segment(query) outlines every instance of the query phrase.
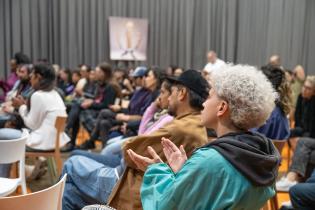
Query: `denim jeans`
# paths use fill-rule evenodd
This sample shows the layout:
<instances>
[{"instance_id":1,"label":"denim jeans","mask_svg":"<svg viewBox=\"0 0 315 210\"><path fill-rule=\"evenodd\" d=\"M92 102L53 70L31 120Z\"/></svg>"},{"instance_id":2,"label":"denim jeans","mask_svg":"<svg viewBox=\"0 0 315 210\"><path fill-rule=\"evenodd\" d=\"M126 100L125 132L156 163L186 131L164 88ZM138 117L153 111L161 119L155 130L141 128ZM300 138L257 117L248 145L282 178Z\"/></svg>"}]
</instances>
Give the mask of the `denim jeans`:
<instances>
[{"instance_id":1,"label":"denim jeans","mask_svg":"<svg viewBox=\"0 0 315 210\"><path fill-rule=\"evenodd\" d=\"M292 159L292 163L290 167L289 171L293 171L297 173L304 178L306 176L307 168L308 165L310 161L312 152L315 151L315 139L306 137L303 137L298 141L294 155Z\"/></svg>"},{"instance_id":2,"label":"denim jeans","mask_svg":"<svg viewBox=\"0 0 315 210\"><path fill-rule=\"evenodd\" d=\"M18 130L10 128L1 128L0 131L0 140L6 140L17 139L21 137L22 133L20 130ZM0 164L0 177L9 177L10 174L11 164Z\"/></svg>"},{"instance_id":3,"label":"denim jeans","mask_svg":"<svg viewBox=\"0 0 315 210\"><path fill-rule=\"evenodd\" d=\"M110 153L106 154L100 154L92 153L87 151L81 150L75 150L71 153L71 157L74 156L83 156L95 161L104 165L111 167L115 167L119 165L120 165L121 159L121 153L113 154Z\"/></svg>"},{"instance_id":4,"label":"denim jeans","mask_svg":"<svg viewBox=\"0 0 315 210\"><path fill-rule=\"evenodd\" d=\"M109 140L107 145L106 146L101 152L102 155L107 155L111 154L116 155L120 155L122 154L121 147L124 142L130 139L131 138L124 138L123 136L119 136Z\"/></svg>"},{"instance_id":5,"label":"denim jeans","mask_svg":"<svg viewBox=\"0 0 315 210\"><path fill-rule=\"evenodd\" d=\"M67 210L80 209L87 205L94 204L106 204L109 196L114 186L119 179L116 168L110 167L105 165L85 156L76 155L71 157L65 162L62 173L62 177L66 173L68 174L65 186L65 189L63 197L62 209Z\"/></svg>"},{"instance_id":6,"label":"denim jeans","mask_svg":"<svg viewBox=\"0 0 315 210\"><path fill-rule=\"evenodd\" d=\"M311 176L305 183L301 183L294 186L290 188L289 192L291 201L294 208L300 210L313 210L315 206L315 170L314 170Z\"/></svg>"}]
</instances>

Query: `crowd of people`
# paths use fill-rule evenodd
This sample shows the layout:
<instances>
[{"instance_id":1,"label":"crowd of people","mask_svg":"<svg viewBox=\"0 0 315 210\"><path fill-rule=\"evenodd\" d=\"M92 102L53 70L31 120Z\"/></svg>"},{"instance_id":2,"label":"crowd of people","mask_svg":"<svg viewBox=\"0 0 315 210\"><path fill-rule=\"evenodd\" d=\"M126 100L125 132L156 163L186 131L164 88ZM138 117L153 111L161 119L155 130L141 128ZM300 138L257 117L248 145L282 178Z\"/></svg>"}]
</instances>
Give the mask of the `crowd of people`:
<instances>
[{"instance_id":1,"label":"crowd of people","mask_svg":"<svg viewBox=\"0 0 315 210\"><path fill-rule=\"evenodd\" d=\"M71 152L69 157L64 163L62 174L67 174L62 206L63 210L79 209L92 204L106 204L117 209L259 209L279 190L289 191L291 201L284 204L283 209L311 209L315 204L315 76L310 75L306 76L302 66L298 65L291 72L282 65L280 56L272 55L267 63L260 68L246 65L237 65L229 64L218 58L216 52L210 51L207 55L208 62L202 70L193 70L171 65L165 69L154 66L139 66L127 69L113 67L104 61L94 68L86 64L81 64L75 69L63 68L56 64L52 65L44 58L33 62L24 53L16 53L10 62L11 72L7 79L0 82L3 94L0 117L0 139L15 139L22 135L21 128L28 128L30 135L26 142L26 151L38 152L54 150L56 133L54 123L57 116L67 116L65 132L61 134L60 145L61 152ZM272 142L287 142L295 153L288 173L277 182L278 170L281 160L281 148ZM29 179L38 179L45 173L43 166L44 158L38 158L33 165L26 165L26 173ZM81 126L89 133L89 138L81 144L76 140ZM10 165L2 164L0 168L0 176L9 177ZM103 149L100 153L91 152L96 146L96 141L100 141Z\"/></svg>"}]
</instances>

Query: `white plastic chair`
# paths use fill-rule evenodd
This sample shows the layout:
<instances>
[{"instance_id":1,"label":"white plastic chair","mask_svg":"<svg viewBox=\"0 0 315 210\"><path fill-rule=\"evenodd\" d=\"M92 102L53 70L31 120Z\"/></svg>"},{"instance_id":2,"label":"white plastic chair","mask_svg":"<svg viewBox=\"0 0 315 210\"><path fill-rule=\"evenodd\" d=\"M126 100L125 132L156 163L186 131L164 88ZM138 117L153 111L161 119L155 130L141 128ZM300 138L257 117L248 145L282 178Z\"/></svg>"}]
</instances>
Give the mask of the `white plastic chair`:
<instances>
[{"instance_id":1,"label":"white plastic chair","mask_svg":"<svg viewBox=\"0 0 315 210\"><path fill-rule=\"evenodd\" d=\"M10 197L6 197L0 198L0 209L3 210L61 210L62 208L62 200L64 189L64 188L67 175L66 173L59 182L52 186L46 189L36 192L25 195L14 196Z\"/></svg>"},{"instance_id":2,"label":"white plastic chair","mask_svg":"<svg viewBox=\"0 0 315 210\"><path fill-rule=\"evenodd\" d=\"M14 179L8 178L1 178L0 176L0 197L6 196L14 192L19 185L20 185L22 189L22 193L25 194L27 193L25 178L25 142L29 135L27 131L28 130L23 130L22 137L18 139L6 140L0 140L0 164L6 164L13 163L19 161L19 177Z\"/></svg>"}]
</instances>

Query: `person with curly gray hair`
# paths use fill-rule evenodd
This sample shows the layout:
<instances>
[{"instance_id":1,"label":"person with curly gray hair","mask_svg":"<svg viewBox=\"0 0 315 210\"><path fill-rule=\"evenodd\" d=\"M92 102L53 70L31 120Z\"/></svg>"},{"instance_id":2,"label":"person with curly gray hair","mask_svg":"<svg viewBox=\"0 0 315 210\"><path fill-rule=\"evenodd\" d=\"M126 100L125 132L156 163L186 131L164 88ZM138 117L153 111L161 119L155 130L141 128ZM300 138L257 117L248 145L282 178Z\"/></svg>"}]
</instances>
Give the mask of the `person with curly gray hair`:
<instances>
[{"instance_id":1,"label":"person with curly gray hair","mask_svg":"<svg viewBox=\"0 0 315 210\"><path fill-rule=\"evenodd\" d=\"M148 151L152 159L136 154L133 150L128 150L128 154L140 170L145 171L141 191L141 198L143 209L210 209L214 210L223 209L238 209L251 210L261 208L275 193L273 185L276 179L281 156L270 140L261 134L250 132L249 129L260 126L268 119L275 105L276 92L264 74L254 67L243 65L230 65L214 73L210 82L211 86L208 99L203 103L204 109L201 115L201 122L207 127L216 130L218 138L194 151L188 160L183 146L177 147L168 139L162 138L163 151L168 162L164 164L153 149L149 147Z\"/></svg>"}]
</instances>

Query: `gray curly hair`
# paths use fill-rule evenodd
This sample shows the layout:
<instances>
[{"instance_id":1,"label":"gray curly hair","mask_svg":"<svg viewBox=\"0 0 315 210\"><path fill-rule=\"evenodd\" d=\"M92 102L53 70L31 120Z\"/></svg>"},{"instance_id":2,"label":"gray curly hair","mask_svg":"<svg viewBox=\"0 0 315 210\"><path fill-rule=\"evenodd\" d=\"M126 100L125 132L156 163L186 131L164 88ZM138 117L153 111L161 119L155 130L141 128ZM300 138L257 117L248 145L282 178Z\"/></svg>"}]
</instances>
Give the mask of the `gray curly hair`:
<instances>
[{"instance_id":1,"label":"gray curly hair","mask_svg":"<svg viewBox=\"0 0 315 210\"><path fill-rule=\"evenodd\" d=\"M240 129L245 130L260 126L268 119L275 106L275 101L277 94L272 85L265 75L255 67L246 65L228 65L223 69L213 73L211 81L212 86L219 97L228 103L230 111L230 118L234 126Z\"/></svg>"}]
</instances>

